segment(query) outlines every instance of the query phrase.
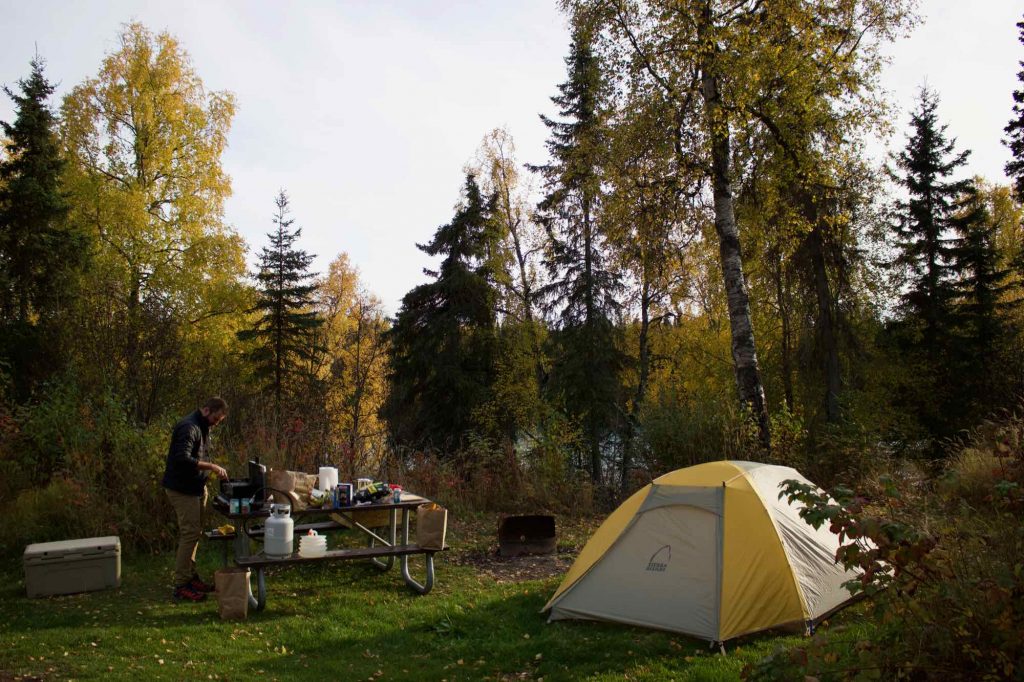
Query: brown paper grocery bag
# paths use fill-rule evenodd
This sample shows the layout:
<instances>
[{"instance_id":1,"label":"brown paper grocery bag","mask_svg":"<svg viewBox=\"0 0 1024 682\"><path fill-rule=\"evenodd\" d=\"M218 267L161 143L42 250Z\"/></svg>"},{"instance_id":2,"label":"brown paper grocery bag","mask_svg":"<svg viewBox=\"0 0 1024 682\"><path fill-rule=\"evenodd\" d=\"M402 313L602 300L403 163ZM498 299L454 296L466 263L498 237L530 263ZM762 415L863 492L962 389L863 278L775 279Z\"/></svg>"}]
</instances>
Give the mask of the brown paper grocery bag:
<instances>
[{"instance_id":1,"label":"brown paper grocery bag","mask_svg":"<svg viewBox=\"0 0 1024 682\"><path fill-rule=\"evenodd\" d=\"M227 620L243 620L247 618L250 589L250 569L234 568L225 568L215 572L214 580L220 618Z\"/></svg>"},{"instance_id":2,"label":"brown paper grocery bag","mask_svg":"<svg viewBox=\"0 0 1024 682\"><path fill-rule=\"evenodd\" d=\"M447 510L435 503L421 504L417 509L417 543L420 547L439 550L444 549L445 545L447 518Z\"/></svg>"},{"instance_id":3,"label":"brown paper grocery bag","mask_svg":"<svg viewBox=\"0 0 1024 682\"><path fill-rule=\"evenodd\" d=\"M308 496L312 489L317 488L318 474L311 474L300 472L289 472L293 475L294 483L293 490L296 494Z\"/></svg>"},{"instance_id":4,"label":"brown paper grocery bag","mask_svg":"<svg viewBox=\"0 0 1024 682\"><path fill-rule=\"evenodd\" d=\"M299 511L307 508L310 491L316 487L318 476L301 472L271 469L268 474L267 481L272 493L279 491L274 502L286 503L291 505L293 511ZM280 500L281 494L285 495L286 499Z\"/></svg>"},{"instance_id":5,"label":"brown paper grocery bag","mask_svg":"<svg viewBox=\"0 0 1024 682\"><path fill-rule=\"evenodd\" d=\"M294 476L292 472L286 470L276 469L270 469L267 474L266 485L272 490L268 491L274 496L274 503L289 503L295 484ZM286 499L279 499L282 495L286 495Z\"/></svg>"}]
</instances>

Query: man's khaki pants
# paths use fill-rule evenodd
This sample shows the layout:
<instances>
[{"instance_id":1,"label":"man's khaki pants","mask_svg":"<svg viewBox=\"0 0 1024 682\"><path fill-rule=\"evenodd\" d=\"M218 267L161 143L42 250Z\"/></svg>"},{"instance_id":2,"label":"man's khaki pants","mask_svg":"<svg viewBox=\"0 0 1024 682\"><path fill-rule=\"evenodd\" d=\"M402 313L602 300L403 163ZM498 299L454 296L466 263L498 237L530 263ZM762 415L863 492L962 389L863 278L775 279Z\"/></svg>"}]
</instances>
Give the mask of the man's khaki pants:
<instances>
[{"instance_id":1,"label":"man's khaki pants","mask_svg":"<svg viewBox=\"0 0 1024 682\"><path fill-rule=\"evenodd\" d=\"M176 555L174 574L174 586L180 586L189 583L195 573L195 558L200 538L202 534L202 511L207 498L207 492L205 488L201 496L187 495L164 488L176 515L178 524L178 543Z\"/></svg>"}]
</instances>

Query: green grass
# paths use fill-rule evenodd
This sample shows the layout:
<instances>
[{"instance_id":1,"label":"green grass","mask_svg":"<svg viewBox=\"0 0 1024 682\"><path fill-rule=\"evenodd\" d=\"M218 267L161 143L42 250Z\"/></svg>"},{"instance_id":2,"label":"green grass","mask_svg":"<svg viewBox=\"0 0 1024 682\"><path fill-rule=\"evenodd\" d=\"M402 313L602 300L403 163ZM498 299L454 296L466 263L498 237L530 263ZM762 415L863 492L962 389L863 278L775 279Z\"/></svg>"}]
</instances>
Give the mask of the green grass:
<instances>
[{"instance_id":1,"label":"green grass","mask_svg":"<svg viewBox=\"0 0 1024 682\"><path fill-rule=\"evenodd\" d=\"M164 679L277 680L298 679L395 680L736 680L744 665L801 638L774 634L745 639L730 645L727 657L711 654L706 643L681 636L618 625L567 621L549 624L539 611L557 586L559 577L523 582L501 582L469 565L456 565L458 550L438 556L436 588L427 596L414 596L404 585L396 567L385 574L368 565L332 563L297 567L272 573L268 578L268 608L241 622L220 621L214 600L199 604L174 604L169 598L168 581L171 557L129 557L122 561L123 585L117 590L34 600L25 597L20 562L10 560L0 571L0 681L27 675L49 679ZM204 574L210 575L220 562L217 549L207 549L200 558ZM487 543L465 526L463 546L480 547ZM454 526L452 542L459 547L460 526Z\"/></svg>"}]
</instances>

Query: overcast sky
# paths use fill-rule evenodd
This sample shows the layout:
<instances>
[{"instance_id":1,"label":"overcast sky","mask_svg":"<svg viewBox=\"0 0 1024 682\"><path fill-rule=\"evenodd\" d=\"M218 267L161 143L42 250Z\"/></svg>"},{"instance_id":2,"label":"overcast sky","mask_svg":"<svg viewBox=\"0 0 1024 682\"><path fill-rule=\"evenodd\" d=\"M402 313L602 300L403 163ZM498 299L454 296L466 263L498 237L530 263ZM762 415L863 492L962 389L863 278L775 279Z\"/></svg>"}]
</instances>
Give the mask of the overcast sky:
<instances>
[{"instance_id":1,"label":"overcast sky","mask_svg":"<svg viewBox=\"0 0 1024 682\"><path fill-rule=\"evenodd\" d=\"M253 254L266 242L277 189L287 189L297 225L303 228L302 247L319 256L314 266L322 272L339 252L348 252L366 284L394 314L404 293L425 279L420 270L430 263L415 247L451 218L462 181L462 171L488 130L505 125L514 137L520 162L543 162L546 131L536 115L554 112L549 99L564 76L569 31L553 0L406 2L254 2L203 1L185 2L0 0L4 39L0 47L0 82L10 86L26 75L37 46L60 98L83 79L97 74L104 53L113 50L121 23L137 19L155 31L167 30L182 40L207 88L235 92L239 104L223 163L233 180L233 194L226 207L228 221L245 237ZM924 20L912 36L892 48L893 63L883 81L899 108L897 144L901 144L917 90L924 81L941 95L940 115L962 147L972 149L970 172L1001 182L1008 154L1000 139L1011 112L1018 60L1024 59L1015 24L1024 12L1022 0L922 0L920 10ZM12 120L11 101L1 98L0 120Z\"/></svg>"}]
</instances>

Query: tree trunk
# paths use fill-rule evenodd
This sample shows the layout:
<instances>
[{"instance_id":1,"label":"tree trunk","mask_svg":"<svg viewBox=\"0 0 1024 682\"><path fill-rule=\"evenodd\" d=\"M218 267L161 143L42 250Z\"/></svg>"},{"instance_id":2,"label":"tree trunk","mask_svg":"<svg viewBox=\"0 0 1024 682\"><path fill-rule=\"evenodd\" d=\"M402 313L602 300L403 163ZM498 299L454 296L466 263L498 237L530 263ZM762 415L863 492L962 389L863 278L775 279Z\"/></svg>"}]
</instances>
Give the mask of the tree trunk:
<instances>
[{"instance_id":1,"label":"tree trunk","mask_svg":"<svg viewBox=\"0 0 1024 682\"><path fill-rule=\"evenodd\" d=\"M776 249L772 255L773 259L777 304L781 322L781 366L785 401L788 410L791 414L794 409L794 400L792 358L792 335L790 313L787 297L786 276L786 270L780 250Z\"/></svg>"},{"instance_id":2,"label":"tree trunk","mask_svg":"<svg viewBox=\"0 0 1024 682\"><path fill-rule=\"evenodd\" d=\"M721 263L728 304L734 366L739 398L757 424L761 443L766 449L770 449L770 429L764 392L760 376L749 307L749 299L742 267L742 256L731 186L730 151L730 136L726 116L723 110L718 82L713 70L713 56L709 55L701 69L702 94L705 104L707 125L711 140L712 172L716 232L719 239Z\"/></svg>"},{"instance_id":3,"label":"tree trunk","mask_svg":"<svg viewBox=\"0 0 1024 682\"><path fill-rule=\"evenodd\" d=\"M354 456L359 462L362 458L361 447L362 440L360 436L363 391L365 386L365 379L363 372L362 342L364 337L364 321L365 311L363 306L360 302L357 321L355 353L355 364L353 375L354 389L352 399L352 428L350 436L350 446Z\"/></svg>"},{"instance_id":4,"label":"tree trunk","mask_svg":"<svg viewBox=\"0 0 1024 682\"><path fill-rule=\"evenodd\" d=\"M512 207L510 194L506 182L503 194L504 209L507 217L507 228L512 238L519 274L521 293L521 298L524 310L524 315L529 331L531 352L534 358L534 367L537 395L542 398L544 380L546 373L543 362L543 355L535 324L534 317L535 294L532 289L528 272L527 255L524 251L519 232L519 221L512 220Z\"/></svg>"},{"instance_id":5,"label":"tree trunk","mask_svg":"<svg viewBox=\"0 0 1024 682\"><path fill-rule=\"evenodd\" d=\"M19 291L19 307L18 320L22 325L26 325L28 323L29 311L29 298L27 281L23 280L18 283Z\"/></svg>"},{"instance_id":6,"label":"tree trunk","mask_svg":"<svg viewBox=\"0 0 1024 682\"><path fill-rule=\"evenodd\" d=\"M595 319L592 238L592 229L589 200L584 197L583 216L584 242L585 316L584 327L587 331L586 347L587 351L587 374L594 371L596 354L595 349L596 337L594 330ZM587 402L588 443L590 456L591 479L595 485L601 482L601 459L598 417L593 390L593 376L588 387L592 397Z\"/></svg>"},{"instance_id":7,"label":"tree trunk","mask_svg":"<svg viewBox=\"0 0 1024 682\"><path fill-rule=\"evenodd\" d=\"M650 370L650 358L649 339L651 298L650 285L645 268L643 274L643 281L641 289L641 305L640 309L641 321L638 343L638 380L632 408L627 416L626 433L623 451L621 474L621 495L624 500L628 492L628 473L632 463L634 447L639 419L639 412L645 399Z\"/></svg>"},{"instance_id":8,"label":"tree trunk","mask_svg":"<svg viewBox=\"0 0 1024 682\"><path fill-rule=\"evenodd\" d=\"M143 394L145 390L142 385L141 340L141 274L133 265L130 269L129 289L126 309L127 335L125 349L125 386L134 397L131 408L133 419L142 421Z\"/></svg>"},{"instance_id":9,"label":"tree trunk","mask_svg":"<svg viewBox=\"0 0 1024 682\"><path fill-rule=\"evenodd\" d=\"M824 367L826 382L826 393L825 398L826 420L830 423L838 422L840 415L839 395L841 390L841 375L834 319L832 312L832 298L829 286L824 251L824 243L822 235L823 226L822 221L817 219L809 236L816 298L819 311L818 318L818 326L822 345L825 356Z\"/></svg>"}]
</instances>

